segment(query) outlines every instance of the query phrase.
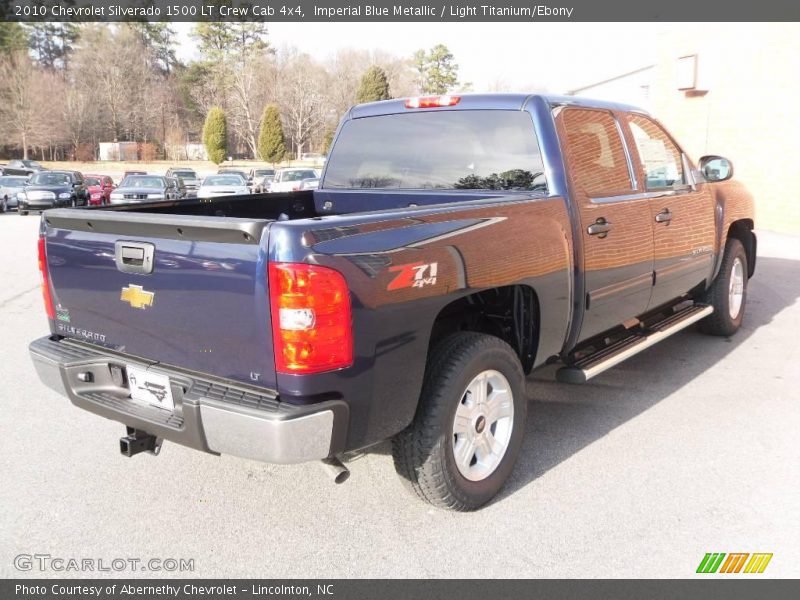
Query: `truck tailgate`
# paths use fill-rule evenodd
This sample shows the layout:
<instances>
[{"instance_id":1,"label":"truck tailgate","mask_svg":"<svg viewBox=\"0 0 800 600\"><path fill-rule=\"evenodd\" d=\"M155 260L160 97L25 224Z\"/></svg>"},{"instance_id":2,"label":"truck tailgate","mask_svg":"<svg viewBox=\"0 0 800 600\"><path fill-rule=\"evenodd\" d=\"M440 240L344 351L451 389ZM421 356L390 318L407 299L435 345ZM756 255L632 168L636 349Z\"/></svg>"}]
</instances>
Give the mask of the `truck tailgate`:
<instances>
[{"instance_id":1,"label":"truck tailgate","mask_svg":"<svg viewBox=\"0 0 800 600\"><path fill-rule=\"evenodd\" d=\"M270 322L267 269L265 249L269 220L263 220L59 209L45 212L47 261L56 312L55 331L58 335L86 341L158 362L275 389L275 370Z\"/></svg>"}]
</instances>

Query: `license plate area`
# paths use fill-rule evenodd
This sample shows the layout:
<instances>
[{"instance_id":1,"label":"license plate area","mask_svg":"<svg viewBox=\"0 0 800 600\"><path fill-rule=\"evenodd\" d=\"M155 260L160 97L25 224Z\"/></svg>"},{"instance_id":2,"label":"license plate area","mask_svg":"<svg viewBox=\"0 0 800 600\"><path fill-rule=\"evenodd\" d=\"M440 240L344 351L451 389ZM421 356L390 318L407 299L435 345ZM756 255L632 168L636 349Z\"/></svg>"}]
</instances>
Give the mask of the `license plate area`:
<instances>
[{"instance_id":1,"label":"license plate area","mask_svg":"<svg viewBox=\"0 0 800 600\"><path fill-rule=\"evenodd\" d=\"M165 375L154 373L145 369L128 365L126 368L127 377L132 400L159 407L170 411L174 411L174 400L172 394L169 377Z\"/></svg>"}]
</instances>

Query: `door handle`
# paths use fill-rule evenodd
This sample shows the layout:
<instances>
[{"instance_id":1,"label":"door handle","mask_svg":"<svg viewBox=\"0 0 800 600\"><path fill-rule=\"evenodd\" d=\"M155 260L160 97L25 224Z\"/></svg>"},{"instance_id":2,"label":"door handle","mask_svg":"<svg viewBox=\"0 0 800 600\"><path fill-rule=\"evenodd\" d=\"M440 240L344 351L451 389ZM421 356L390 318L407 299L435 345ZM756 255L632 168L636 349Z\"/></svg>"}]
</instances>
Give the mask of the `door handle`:
<instances>
[{"instance_id":1,"label":"door handle","mask_svg":"<svg viewBox=\"0 0 800 600\"><path fill-rule=\"evenodd\" d=\"M672 218L672 212L667 208L663 210L655 216L655 221L658 223L665 223L669 224Z\"/></svg>"},{"instance_id":2,"label":"door handle","mask_svg":"<svg viewBox=\"0 0 800 600\"><path fill-rule=\"evenodd\" d=\"M602 217L599 217L594 224L588 226L587 231L588 235L599 235L600 238L605 238L608 234L612 227L612 224Z\"/></svg>"},{"instance_id":3,"label":"door handle","mask_svg":"<svg viewBox=\"0 0 800 600\"><path fill-rule=\"evenodd\" d=\"M149 274L153 272L153 265L154 245L150 243L145 243L129 241L117 241L115 244L115 262L118 270L126 273Z\"/></svg>"}]
</instances>

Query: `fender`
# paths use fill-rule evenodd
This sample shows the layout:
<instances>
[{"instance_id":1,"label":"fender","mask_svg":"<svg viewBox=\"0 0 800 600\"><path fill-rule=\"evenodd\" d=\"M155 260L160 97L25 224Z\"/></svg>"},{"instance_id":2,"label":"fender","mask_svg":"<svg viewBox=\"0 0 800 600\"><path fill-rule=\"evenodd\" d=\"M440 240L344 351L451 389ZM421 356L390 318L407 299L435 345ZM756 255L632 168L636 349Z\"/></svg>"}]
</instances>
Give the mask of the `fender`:
<instances>
[{"instance_id":1,"label":"fender","mask_svg":"<svg viewBox=\"0 0 800 600\"><path fill-rule=\"evenodd\" d=\"M754 198L742 183L734 179L716 183L707 182L702 184L710 186L715 199L718 238L717 243L717 249L712 276L709 283L716 277L719 271L725 246L731 229L735 224L740 223L750 232L751 242L749 249L745 243L748 253L748 276L752 276L755 270L756 256L756 237L753 232Z\"/></svg>"}]
</instances>

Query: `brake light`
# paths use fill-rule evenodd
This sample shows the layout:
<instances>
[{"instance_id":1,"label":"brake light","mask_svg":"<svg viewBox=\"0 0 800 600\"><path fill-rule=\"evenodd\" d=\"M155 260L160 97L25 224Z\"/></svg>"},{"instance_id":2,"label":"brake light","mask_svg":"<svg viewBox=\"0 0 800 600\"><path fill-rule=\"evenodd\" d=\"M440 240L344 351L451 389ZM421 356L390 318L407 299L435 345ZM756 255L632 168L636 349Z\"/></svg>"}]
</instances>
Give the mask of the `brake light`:
<instances>
[{"instance_id":1,"label":"brake light","mask_svg":"<svg viewBox=\"0 0 800 600\"><path fill-rule=\"evenodd\" d=\"M348 367L353 364L353 341L350 296L344 277L337 271L325 267L300 263L269 263L268 270L274 351L277 371L281 373L310 374Z\"/></svg>"},{"instance_id":2,"label":"brake light","mask_svg":"<svg viewBox=\"0 0 800 600\"><path fill-rule=\"evenodd\" d=\"M38 264L41 277L41 288L47 317L53 321L55 318L55 310L49 284L49 280L47 266L46 249L44 236L40 236L38 240Z\"/></svg>"},{"instance_id":3,"label":"brake light","mask_svg":"<svg viewBox=\"0 0 800 600\"><path fill-rule=\"evenodd\" d=\"M427 108L451 106L457 105L460 101L460 96L443 95L441 96L432 96L407 98L405 101L405 108Z\"/></svg>"}]
</instances>

